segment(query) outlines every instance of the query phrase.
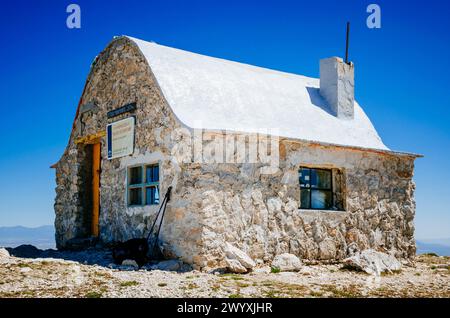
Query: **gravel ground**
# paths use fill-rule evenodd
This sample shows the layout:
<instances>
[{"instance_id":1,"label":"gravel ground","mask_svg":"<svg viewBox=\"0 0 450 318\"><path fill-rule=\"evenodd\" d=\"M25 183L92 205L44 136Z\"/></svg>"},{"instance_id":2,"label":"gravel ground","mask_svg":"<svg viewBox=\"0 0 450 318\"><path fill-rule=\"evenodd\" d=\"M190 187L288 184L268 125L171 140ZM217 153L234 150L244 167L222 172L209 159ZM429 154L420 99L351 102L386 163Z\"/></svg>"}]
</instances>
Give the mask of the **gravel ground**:
<instances>
[{"instance_id":1,"label":"gravel ground","mask_svg":"<svg viewBox=\"0 0 450 318\"><path fill-rule=\"evenodd\" d=\"M364 273L343 269L341 265L305 265L300 272L271 273L268 267L259 268L248 274L210 274L193 270L181 273L156 270L125 271L108 267L111 257L107 252L90 251L84 252L47 253L44 258L0 257L0 297L86 297L90 298L107 297L222 297L230 298L245 297L446 297L450 297L450 257L441 257L429 255L418 256L414 263L403 267L401 272L378 277L370 276Z\"/></svg>"}]
</instances>

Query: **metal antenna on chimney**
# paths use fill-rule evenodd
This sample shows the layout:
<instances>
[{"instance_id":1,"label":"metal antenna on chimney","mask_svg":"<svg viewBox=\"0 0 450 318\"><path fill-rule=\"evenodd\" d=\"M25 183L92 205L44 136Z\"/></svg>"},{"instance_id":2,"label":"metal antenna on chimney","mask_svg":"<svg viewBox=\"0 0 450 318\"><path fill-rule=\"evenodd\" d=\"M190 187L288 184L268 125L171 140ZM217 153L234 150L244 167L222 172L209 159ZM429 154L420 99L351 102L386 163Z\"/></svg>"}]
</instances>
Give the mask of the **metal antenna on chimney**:
<instances>
[{"instance_id":1,"label":"metal antenna on chimney","mask_svg":"<svg viewBox=\"0 0 450 318\"><path fill-rule=\"evenodd\" d=\"M350 26L350 22L347 22L346 39L346 45L345 62L347 64L349 64L348 58L349 42Z\"/></svg>"}]
</instances>

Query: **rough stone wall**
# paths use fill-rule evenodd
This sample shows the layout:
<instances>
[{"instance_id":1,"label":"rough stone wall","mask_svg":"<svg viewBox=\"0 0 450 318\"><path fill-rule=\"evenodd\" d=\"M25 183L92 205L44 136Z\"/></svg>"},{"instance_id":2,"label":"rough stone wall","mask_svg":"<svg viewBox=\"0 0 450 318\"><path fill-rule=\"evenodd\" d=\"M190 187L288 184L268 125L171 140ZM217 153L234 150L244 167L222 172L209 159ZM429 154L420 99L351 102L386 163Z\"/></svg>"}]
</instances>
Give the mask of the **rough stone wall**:
<instances>
[{"instance_id":1,"label":"rough stone wall","mask_svg":"<svg viewBox=\"0 0 450 318\"><path fill-rule=\"evenodd\" d=\"M105 130L107 123L132 115L136 117L135 151L133 155L108 161L104 137L102 143L100 206L100 240L107 243L145 236L152 223L159 206L128 207L126 203L126 170L131 165L160 163L160 194L164 195L169 184L174 187L172 199L168 207L161 236L168 253L200 268L223 267L223 243L229 242L242 249L259 263L269 261L278 253L289 252L310 260L337 260L346 256L349 247L362 249L370 247L391 252L400 257L412 257L415 252L413 219L415 208L413 196L414 184L412 180L414 157L380 154L347 149L312 145L285 140L279 144L280 166L273 174L262 174L263 163L214 163L182 162L186 154L192 154L188 138L182 132L187 130L178 122L167 104L144 58L134 44L125 37L112 42L98 57L91 71L82 99L83 103L95 103L95 108L79 114L65 153L56 166L56 180L55 221L57 247L64 248L69 239L90 235L86 226L90 211L86 181L90 177L86 164L89 160L88 147L74 144L76 138ZM302 165L334 169L334 182L341 185L341 191L334 199L342 205L345 211L311 211L299 210L300 192L297 169ZM133 112L107 120L106 112L135 101L138 108ZM207 148L210 143L206 137L202 147Z\"/></svg>"},{"instance_id":2,"label":"rough stone wall","mask_svg":"<svg viewBox=\"0 0 450 318\"><path fill-rule=\"evenodd\" d=\"M415 211L413 194L415 187L412 179L414 163L413 157L381 154L322 146L312 146L305 143L282 141L280 155L280 170L273 175L261 175L259 165L236 165L220 164L212 166L205 165L200 168L209 174L208 179L212 181L206 185L199 180L194 191L202 194L200 210L204 224L202 239L203 253L201 267L212 267L223 265L221 249L222 242L227 241L242 249L258 262L270 261L276 255L282 253L292 253L306 260L336 261L346 257L350 249L362 249L372 248L390 253L400 258L409 258L415 254L414 228L413 220ZM331 211L299 210L300 197L298 175L298 168L303 165L332 169L340 172L336 178L343 178L342 196L345 196L345 211Z\"/></svg>"},{"instance_id":3,"label":"rough stone wall","mask_svg":"<svg viewBox=\"0 0 450 318\"><path fill-rule=\"evenodd\" d=\"M73 143L77 138L105 130L108 123L133 115L136 117L135 136L135 149L133 155L111 160L107 159L106 137L102 138L101 154L100 197L100 240L105 243L125 240L146 235L160 206L126 207L126 172L129 165L159 163L160 167L160 194L164 195L169 185L176 187L179 177L180 169L169 154L177 138L171 138L174 129L179 126L158 87L144 57L133 43L124 37L112 42L97 58L88 77L87 85L82 98L82 104L94 103L96 107L86 112L80 113L75 123L66 151L56 166L56 187L55 214L56 240L58 248L64 248L68 240L90 236L90 228L86 228L86 220L83 216L91 214L90 207L86 202L87 186L90 180L84 164L88 160L87 146ZM169 204L166 219L170 221L170 229L166 225L161 232L162 240L170 243L173 252L188 262L193 262L193 256L197 255L197 243L200 234L198 217L195 211L184 211L182 217L176 207L189 200L188 195L181 190L173 193L173 203ZM107 119L107 112L132 102L138 104L135 112Z\"/></svg>"}]
</instances>

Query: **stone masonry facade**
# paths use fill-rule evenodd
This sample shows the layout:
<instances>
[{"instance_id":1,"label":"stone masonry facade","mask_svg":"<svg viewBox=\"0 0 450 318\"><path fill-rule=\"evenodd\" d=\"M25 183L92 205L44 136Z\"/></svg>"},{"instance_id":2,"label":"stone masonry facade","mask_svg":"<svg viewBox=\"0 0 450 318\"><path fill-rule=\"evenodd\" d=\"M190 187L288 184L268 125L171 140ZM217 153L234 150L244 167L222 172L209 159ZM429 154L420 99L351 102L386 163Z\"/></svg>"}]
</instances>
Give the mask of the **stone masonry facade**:
<instances>
[{"instance_id":1,"label":"stone masonry facade","mask_svg":"<svg viewBox=\"0 0 450 318\"><path fill-rule=\"evenodd\" d=\"M78 113L65 153L56 165L56 188L55 211L56 240L58 248L65 248L69 239L89 236L90 206L86 203L90 190L89 182L90 168L89 145L75 144L75 139L105 130L106 124L132 115L136 118L134 155L107 160L106 137L102 138L101 156L99 240L104 243L112 243L146 235L160 206L127 207L126 198L126 176L128 167L138 164L160 164L160 191L163 196L169 186L173 186L172 200L168 205L161 236L168 257L177 257L202 269L224 267L223 243L228 242L243 250L258 263L270 262L275 255L288 252L310 261L336 261L344 258L353 250L372 248L390 253L402 259L415 256L414 226L413 222L415 210L413 173L415 157L397 153L369 151L283 139L279 140L279 167L271 174L263 174L264 163L230 163L186 162L183 157L189 150L189 140L184 133L187 129L178 120L167 103L144 57L134 43L126 38L117 38L96 59L91 69L82 98L82 104L90 103L96 106ZM299 168L302 166L332 169L339 209L332 211L300 210ZM137 103L135 112L108 119L105 113L129 103ZM225 133L204 131L205 140L210 140ZM203 141L206 148L209 141Z\"/></svg>"}]
</instances>

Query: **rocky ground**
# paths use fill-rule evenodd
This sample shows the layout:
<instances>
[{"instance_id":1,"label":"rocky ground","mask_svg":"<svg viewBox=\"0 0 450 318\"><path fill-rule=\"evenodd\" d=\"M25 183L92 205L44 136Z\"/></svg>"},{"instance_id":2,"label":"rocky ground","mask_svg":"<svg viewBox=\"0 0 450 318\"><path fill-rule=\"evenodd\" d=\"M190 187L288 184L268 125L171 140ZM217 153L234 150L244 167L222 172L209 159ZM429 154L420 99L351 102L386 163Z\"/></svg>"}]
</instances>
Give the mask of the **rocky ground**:
<instances>
[{"instance_id":1,"label":"rocky ground","mask_svg":"<svg viewBox=\"0 0 450 318\"><path fill-rule=\"evenodd\" d=\"M269 267L258 268L247 274L212 274L191 270L185 266L179 267L178 271L167 271L152 269L131 270L111 265L111 255L108 251L58 252L52 251L24 257L12 257L0 249L0 297L85 297L89 298L108 297L223 297L227 298L252 297L450 297L450 257L442 257L431 255L422 255L417 257L414 263L403 266L401 271L391 274L375 276L346 269L340 264L330 265L304 265L299 272L286 272L272 273Z\"/></svg>"}]
</instances>

